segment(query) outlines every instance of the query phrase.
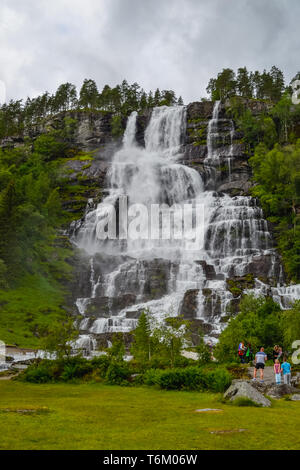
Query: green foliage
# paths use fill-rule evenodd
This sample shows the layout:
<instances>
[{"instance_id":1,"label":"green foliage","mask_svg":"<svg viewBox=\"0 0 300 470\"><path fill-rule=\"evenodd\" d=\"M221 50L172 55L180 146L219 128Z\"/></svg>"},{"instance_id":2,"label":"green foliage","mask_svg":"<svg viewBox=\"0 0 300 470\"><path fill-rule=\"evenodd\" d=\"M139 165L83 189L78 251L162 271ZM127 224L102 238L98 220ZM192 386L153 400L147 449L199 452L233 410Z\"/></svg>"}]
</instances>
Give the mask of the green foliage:
<instances>
[{"instance_id":1,"label":"green foliage","mask_svg":"<svg viewBox=\"0 0 300 470\"><path fill-rule=\"evenodd\" d=\"M215 357L221 362L229 362L237 359L238 345L242 341L246 344L250 342L255 353L261 346L264 346L267 354L271 352L274 344L283 344L283 332L281 322L281 311L279 305L269 298L256 298L252 295L244 296L240 304L240 312L236 317L231 319L225 330L221 333L218 344L216 346L214 352Z\"/></svg>"},{"instance_id":2,"label":"green foliage","mask_svg":"<svg viewBox=\"0 0 300 470\"><path fill-rule=\"evenodd\" d=\"M121 115L114 115L111 122L112 129L111 132L113 137L119 137L123 134L124 130L122 124L122 119Z\"/></svg>"},{"instance_id":3,"label":"green foliage","mask_svg":"<svg viewBox=\"0 0 300 470\"><path fill-rule=\"evenodd\" d=\"M79 356L63 358L55 360L47 360L49 359L38 360L27 368L20 377L20 380L35 383L41 383L61 381L65 382L72 381L75 379L80 379L90 373L94 367L93 363Z\"/></svg>"},{"instance_id":4,"label":"green foliage","mask_svg":"<svg viewBox=\"0 0 300 470\"><path fill-rule=\"evenodd\" d=\"M196 351L198 354L199 359L198 360L199 364L202 365L207 363L211 361L211 354L209 346L205 343L204 339L204 335L199 330L199 343L196 348Z\"/></svg>"},{"instance_id":5,"label":"green foliage","mask_svg":"<svg viewBox=\"0 0 300 470\"><path fill-rule=\"evenodd\" d=\"M258 197L265 213L271 222L275 224L275 233L277 240L279 249L282 254L286 271L291 279L296 281L300 279L300 233L299 216L297 210L300 203L300 140L295 144L282 147L277 144L270 152L263 143L257 146L254 155L250 160L253 169L254 177L258 184L253 187L252 194Z\"/></svg>"},{"instance_id":6,"label":"green foliage","mask_svg":"<svg viewBox=\"0 0 300 470\"><path fill-rule=\"evenodd\" d=\"M224 392L231 383L231 376L227 370L222 368L218 368L212 371L206 371L202 368L195 366L192 366L178 369L177 368L164 370L156 369L149 369L143 376L143 380L146 385L159 385L161 388L169 390L196 390L203 391L208 390L216 392Z\"/></svg>"},{"instance_id":7,"label":"green foliage","mask_svg":"<svg viewBox=\"0 0 300 470\"><path fill-rule=\"evenodd\" d=\"M79 331L75 328L74 323L74 318L71 318L64 321L58 322L50 327L40 329L40 334L43 338L42 345L43 350L50 353L55 353L59 359L60 358L69 357L71 353L73 347L72 345L79 335Z\"/></svg>"},{"instance_id":8,"label":"green foliage","mask_svg":"<svg viewBox=\"0 0 300 470\"><path fill-rule=\"evenodd\" d=\"M107 370L110 364L110 360L108 356L106 355L101 355L101 356L93 358L91 361L92 368L98 373L101 378L105 378Z\"/></svg>"},{"instance_id":9,"label":"green foliage","mask_svg":"<svg viewBox=\"0 0 300 470\"><path fill-rule=\"evenodd\" d=\"M107 370L105 378L106 382L112 385L128 385L128 381L130 374L130 369L126 361L120 360L114 360L116 359L112 360Z\"/></svg>"},{"instance_id":10,"label":"green foliage","mask_svg":"<svg viewBox=\"0 0 300 470\"><path fill-rule=\"evenodd\" d=\"M53 374L51 370L53 366L54 365L49 362L45 362L43 363L34 365L27 368L24 372L22 378L24 381L34 383L43 383L52 382L53 378Z\"/></svg>"},{"instance_id":11,"label":"green foliage","mask_svg":"<svg viewBox=\"0 0 300 470\"><path fill-rule=\"evenodd\" d=\"M84 107L85 108L95 108L97 103L98 97L98 91L97 86L94 80L89 79L85 79L81 88L79 101L80 105Z\"/></svg>"},{"instance_id":12,"label":"green foliage","mask_svg":"<svg viewBox=\"0 0 300 470\"><path fill-rule=\"evenodd\" d=\"M151 337L151 333L150 324L148 318L149 312L142 312L139 318L137 326L133 333L134 339L131 349L131 351L137 362L141 364L142 366L146 364L151 358L151 354L153 351L153 341Z\"/></svg>"},{"instance_id":13,"label":"green foliage","mask_svg":"<svg viewBox=\"0 0 300 470\"><path fill-rule=\"evenodd\" d=\"M180 316L176 317L171 317L166 319L164 323L155 327L151 335L152 337L151 342L153 353L153 358L158 357L160 361L165 360L169 366L174 367L176 362L180 359L182 349L185 344L190 344L191 338L190 322L185 320Z\"/></svg>"},{"instance_id":14,"label":"green foliage","mask_svg":"<svg viewBox=\"0 0 300 470\"><path fill-rule=\"evenodd\" d=\"M65 113L72 110L77 111L81 109L91 112L112 113L115 119L112 123L114 135L120 135L121 129L118 116L127 117L133 110L141 112L150 107L166 105L183 105L182 97L177 100L174 90L156 90L154 96L152 91L146 93L136 82L130 85L126 80L113 88L106 84L99 93L95 80L85 79L80 89L78 98L76 87L68 82L60 85L55 93L51 95L47 92L33 99L11 101L0 106L0 138L16 135L21 135L25 132L29 134L35 131L37 125L47 123L48 118L60 112ZM66 122L64 138L68 142L76 127L72 119L66 116ZM44 142L39 143L42 149L49 145L53 148L53 143L44 138ZM64 148L58 148L60 153ZM57 129L55 133L61 133Z\"/></svg>"},{"instance_id":15,"label":"green foliage","mask_svg":"<svg viewBox=\"0 0 300 470\"><path fill-rule=\"evenodd\" d=\"M125 347L123 335L122 333L114 333L113 336L112 341L112 345L108 350L108 355L110 359L114 359L117 361L122 361L125 354Z\"/></svg>"},{"instance_id":16,"label":"green foliage","mask_svg":"<svg viewBox=\"0 0 300 470\"><path fill-rule=\"evenodd\" d=\"M211 78L206 89L213 101L218 100L223 100L237 94L238 95L247 98L251 98L271 100L275 102L279 101L285 89L284 78L282 71L273 66L268 73L265 69L262 74L259 71L249 72L246 67L239 68L236 75L232 69L227 68L222 70L217 76L217 78Z\"/></svg>"},{"instance_id":17,"label":"green foliage","mask_svg":"<svg viewBox=\"0 0 300 470\"><path fill-rule=\"evenodd\" d=\"M56 136L52 134L42 134L35 140L34 145L34 151L39 155L45 160L49 160L57 158L61 158L65 156L65 153L67 149L67 144L58 140Z\"/></svg>"},{"instance_id":18,"label":"green foliage","mask_svg":"<svg viewBox=\"0 0 300 470\"><path fill-rule=\"evenodd\" d=\"M286 350L290 351L291 349L292 343L300 338L300 299L294 303L292 308L283 312L282 317L282 327L284 334L284 343Z\"/></svg>"}]
</instances>

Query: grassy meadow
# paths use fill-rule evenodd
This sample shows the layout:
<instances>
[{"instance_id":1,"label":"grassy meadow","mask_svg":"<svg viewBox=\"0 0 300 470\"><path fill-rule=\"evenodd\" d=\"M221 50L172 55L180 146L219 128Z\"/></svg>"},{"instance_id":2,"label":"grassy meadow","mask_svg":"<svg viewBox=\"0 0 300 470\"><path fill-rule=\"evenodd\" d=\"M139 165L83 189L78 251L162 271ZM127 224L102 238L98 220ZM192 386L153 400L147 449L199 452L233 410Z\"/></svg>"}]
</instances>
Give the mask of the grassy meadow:
<instances>
[{"instance_id":1,"label":"grassy meadow","mask_svg":"<svg viewBox=\"0 0 300 470\"><path fill-rule=\"evenodd\" d=\"M298 431L300 424L300 403L285 400L273 401L271 408L239 407L223 403L221 395L208 393L169 391L158 390L150 387L125 387L104 385L99 383L63 384L31 384L4 380L0 380L0 450L29 449L68 449L143 450L262 449L297 449L300 445L300 437ZM220 412L199 413L194 410L205 408L218 408Z\"/></svg>"}]
</instances>

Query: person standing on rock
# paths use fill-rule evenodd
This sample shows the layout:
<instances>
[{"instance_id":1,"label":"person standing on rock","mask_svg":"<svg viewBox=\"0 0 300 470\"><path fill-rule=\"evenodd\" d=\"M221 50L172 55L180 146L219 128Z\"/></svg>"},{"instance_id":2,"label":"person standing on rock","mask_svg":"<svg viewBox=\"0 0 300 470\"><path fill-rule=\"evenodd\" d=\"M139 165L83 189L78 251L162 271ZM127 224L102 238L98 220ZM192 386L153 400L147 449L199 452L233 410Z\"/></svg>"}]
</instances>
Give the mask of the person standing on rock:
<instances>
[{"instance_id":1,"label":"person standing on rock","mask_svg":"<svg viewBox=\"0 0 300 470\"><path fill-rule=\"evenodd\" d=\"M274 368L275 378L276 385L280 385L281 383L281 367L280 363L278 359L276 359L274 364Z\"/></svg>"},{"instance_id":2,"label":"person standing on rock","mask_svg":"<svg viewBox=\"0 0 300 470\"><path fill-rule=\"evenodd\" d=\"M253 358L253 354L252 347L250 343L249 342L247 346L246 357L246 363L247 363L251 362Z\"/></svg>"},{"instance_id":3,"label":"person standing on rock","mask_svg":"<svg viewBox=\"0 0 300 470\"><path fill-rule=\"evenodd\" d=\"M274 365L276 360L278 358L279 352L279 346L277 345L275 345L273 349L273 359Z\"/></svg>"},{"instance_id":4,"label":"person standing on rock","mask_svg":"<svg viewBox=\"0 0 300 470\"><path fill-rule=\"evenodd\" d=\"M284 356L283 362L281 368L282 373L283 371L283 378L284 384L289 385L291 385L291 366L289 362L287 362L287 360Z\"/></svg>"},{"instance_id":5,"label":"person standing on rock","mask_svg":"<svg viewBox=\"0 0 300 470\"><path fill-rule=\"evenodd\" d=\"M265 363L267 359L267 355L265 354L264 349L265 348L261 347L259 352L255 355L255 365L254 372L253 381L256 381L257 370L260 370L260 381L263 382L264 375L264 371Z\"/></svg>"},{"instance_id":6,"label":"person standing on rock","mask_svg":"<svg viewBox=\"0 0 300 470\"><path fill-rule=\"evenodd\" d=\"M244 342L243 341L239 343L238 352L238 354L242 364L245 363L245 355L246 349L244 345Z\"/></svg>"}]
</instances>

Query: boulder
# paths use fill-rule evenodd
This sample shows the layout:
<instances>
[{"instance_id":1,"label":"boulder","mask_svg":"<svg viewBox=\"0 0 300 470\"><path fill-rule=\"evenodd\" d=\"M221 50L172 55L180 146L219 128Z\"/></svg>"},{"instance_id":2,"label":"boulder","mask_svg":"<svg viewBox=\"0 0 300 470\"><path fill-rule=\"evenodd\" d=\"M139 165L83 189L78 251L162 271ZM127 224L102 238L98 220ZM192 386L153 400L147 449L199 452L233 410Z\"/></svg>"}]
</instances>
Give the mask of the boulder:
<instances>
[{"instance_id":1,"label":"boulder","mask_svg":"<svg viewBox=\"0 0 300 470\"><path fill-rule=\"evenodd\" d=\"M299 401L300 399L300 393L296 394L295 394L291 396L291 400L294 401Z\"/></svg>"},{"instance_id":2,"label":"boulder","mask_svg":"<svg viewBox=\"0 0 300 470\"><path fill-rule=\"evenodd\" d=\"M252 387L256 389L257 391L266 395L274 399L279 399L287 395L289 395L293 393L299 393L298 389L290 385L282 384L278 385L274 384L269 384L265 382L263 383L258 382L260 381L252 382L251 380L251 383Z\"/></svg>"},{"instance_id":3,"label":"boulder","mask_svg":"<svg viewBox=\"0 0 300 470\"><path fill-rule=\"evenodd\" d=\"M247 398L255 403L264 407L271 407L271 402L266 398L248 382L243 380L241 381L235 381L224 394L224 398L229 399L231 402L241 397Z\"/></svg>"}]
</instances>

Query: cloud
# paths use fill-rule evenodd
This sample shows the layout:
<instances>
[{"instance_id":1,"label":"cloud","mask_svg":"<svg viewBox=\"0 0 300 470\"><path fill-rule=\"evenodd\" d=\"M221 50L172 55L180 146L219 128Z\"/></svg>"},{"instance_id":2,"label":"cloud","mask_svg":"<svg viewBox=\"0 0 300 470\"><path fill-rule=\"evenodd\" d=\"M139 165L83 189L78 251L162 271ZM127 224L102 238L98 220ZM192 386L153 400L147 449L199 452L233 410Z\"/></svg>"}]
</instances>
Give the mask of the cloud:
<instances>
[{"instance_id":1,"label":"cloud","mask_svg":"<svg viewBox=\"0 0 300 470\"><path fill-rule=\"evenodd\" d=\"M300 68L297 62L300 43L298 28L300 5L298 0L157 0L146 1L136 0L31 0L24 2L17 0L2 0L0 8L0 78L6 85L8 98L18 98L36 95L46 90L53 92L61 82L70 81L80 87L84 78L95 78L100 90L106 83L114 85L126 78L130 82L136 81L147 90L156 88L173 89L184 97L185 102L196 100L205 95L205 89L209 79L225 67L236 68L246 65L251 70L269 68L274 64L281 68L289 81Z\"/></svg>"}]
</instances>

